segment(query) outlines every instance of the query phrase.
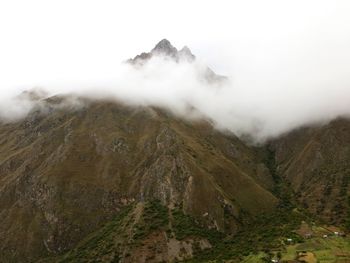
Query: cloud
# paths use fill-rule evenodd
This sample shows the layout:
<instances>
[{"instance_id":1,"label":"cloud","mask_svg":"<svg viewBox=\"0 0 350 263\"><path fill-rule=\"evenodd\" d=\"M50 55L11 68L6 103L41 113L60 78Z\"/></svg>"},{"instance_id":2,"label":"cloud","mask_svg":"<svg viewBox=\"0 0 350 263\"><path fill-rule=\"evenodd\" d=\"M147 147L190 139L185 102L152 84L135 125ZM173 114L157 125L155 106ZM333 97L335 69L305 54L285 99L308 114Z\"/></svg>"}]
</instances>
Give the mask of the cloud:
<instances>
[{"instance_id":1,"label":"cloud","mask_svg":"<svg viewBox=\"0 0 350 263\"><path fill-rule=\"evenodd\" d=\"M107 82L98 84L88 83L77 85L53 85L45 87L46 91L49 95L69 93L96 99L113 98L133 105L154 106L159 106L170 110L176 114L185 118L205 118L211 120L217 129L230 131L239 136L250 137L256 142L262 142L269 138L274 137L303 125L326 122L340 116L350 116L350 109L349 105L350 97L350 82L348 78L343 79L337 78L329 84L321 75L316 79L302 80L297 76L291 79L285 79L285 76L278 76L273 80L260 78L259 81L241 78L239 82L231 77L226 81L218 83L208 83L203 77L207 68L201 61L187 62L188 61L177 62L164 56L154 56L141 67L136 67L129 64L121 64L115 73L115 77ZM11 100L2 100L6 102L0 109L1 116L17 118L28 112L35 103L22 95ZM41 92L43 97L49 96Z\"/></svg>"}]
</instances>

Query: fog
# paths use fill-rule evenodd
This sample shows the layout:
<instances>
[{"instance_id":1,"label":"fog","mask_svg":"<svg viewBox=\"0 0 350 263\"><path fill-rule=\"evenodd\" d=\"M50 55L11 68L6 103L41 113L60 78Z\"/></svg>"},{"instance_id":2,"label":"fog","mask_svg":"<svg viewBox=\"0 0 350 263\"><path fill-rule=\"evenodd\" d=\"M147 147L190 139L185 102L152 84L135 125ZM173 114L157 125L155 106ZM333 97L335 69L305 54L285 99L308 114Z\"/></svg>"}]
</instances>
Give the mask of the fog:
<instances>
[{"instance_id":1,"label":"fog","mask_svg":"<svg viewBox=\"0 0 350 263\"><path fill-rule=\"evenodd\" d=\"M7 121L14 121L25 116L36 103L18 96L22 91L39 88L47 92L46 96L71 93L92 98L112 98L136 105L154 105L164 107L183 117L210 119L218 129L231 131L239 136L250 135L255 141L260 142L304 125L327 122L341 116L350 117L350 5L347 1L263 1L204 1L199 8L196 3L181 1L170 7L159 1L151 1L147 4L132 0L130 4L118 4L113 1L54 1L50 4L45 1L34 0L30 2L16 0L0 4L0 26L2 37L0 45L0 117ZM197 58L193 63L183 61L179 63L160 56L155 56L142 67L136 68L121 62L151 48L165 36L178 48L188 45ZM202 77L207 65L217 73L227 76L228 80L220 84L207 83Z\"/></svg>"}]
</instances>

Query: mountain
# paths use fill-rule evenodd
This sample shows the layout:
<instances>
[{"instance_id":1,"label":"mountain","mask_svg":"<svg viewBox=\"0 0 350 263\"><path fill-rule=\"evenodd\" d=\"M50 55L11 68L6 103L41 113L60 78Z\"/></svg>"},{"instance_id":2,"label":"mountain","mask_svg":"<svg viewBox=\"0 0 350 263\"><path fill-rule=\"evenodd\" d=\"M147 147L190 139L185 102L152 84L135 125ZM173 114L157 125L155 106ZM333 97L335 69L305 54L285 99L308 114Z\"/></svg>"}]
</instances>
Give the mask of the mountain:
<instances>
[{"instance_id":1,"label":"mountain","mask_svg":"<svg viewBox=\"0 0 350 263\"><path fill-rule=\"evenodd\" d=\"M269 191L271 179L265 165L258 161L255 153L234 136L224 135L218 132L207 122L191 123L179 119L163 110L155 108L134 108L112 102L99 102L85 101L86 106L75 109L60 108L67 98L57 97L41 101L41 108L36 109L20 122L4 124L0 126L1 182L0 196L1 218L0 232L2 239L0 243L1 258L30 259L52 253L59 253L73 247L80 239L112 218L124 206L134 202L138 203L156 199L168 207L183 206L183 212L192 215L209 227L222 231L235 232L245 218L267 211L271 211L277 204L277 199Z\"/></svg>"},{"instance_id":2,"label":"mountain","mask_svg":"<svg viewBox=\"0 0 350 263\"><path fill-rule=\"evenodd\" d=\"M196 57L192 53L190 49L185 45L181 50L177 50L167 39L163 39L157 44L155 46L150 52L144 52L138 55L131 59L128 59L126 62L137 67L141 67L151 60L154 57L159 57L169 59L178 63L193 63L196 61ZM206 66L204 68L198 75L202 77L205 81L211 84L222 84L227 81L227 77L220 75L216 74L213 70Z\"/></svg>"},{"instance_id":3,"label":"mountain","mask_svg":"<svg viewBox=\"0 0 350 263\"><path fill-rule=\"evenodd\" d=\"M152 58L154 56L162 56L166 57L171 58L178 62L181 61L193 62L195 59L195 57L187 46L185 46L180 50L178 51L167 39L163 39L158 43L155 46L148 54L144 52L139 55L135 56L133 59L129 59L128 62L134 64L141 64Z\"/></svg>"},{"instance_id":4,"label":"mountain","mask_svg":"<svg viewBox=\"0 0 350 263\"><path fill-rule=\"evenodd\" d=\"M290 132L259 146L249 144L231 133L216 130L209 120L185 120L162 108L147 106L131 106L119 101L95 100L69 95L48 96L44 93L26 92L19 97L29 100L36 105L27 116L20 120L0 123L0 262L173 262L177 261L210 262L217 260L232 260L226 262L241 262L246 256L285 250L286 238L302 242L305 237L298 229L305 224L318 226L326 223L345 231L350 225L350 188L349 183L350 159L350 120L338 119L326 125L305 127ZM183 56L195 59L187 47L179 51L163 39L150 53L143 53L128 63L145 62L153 56L160 54L176 60Z\"/></svg>"}]
</instances>

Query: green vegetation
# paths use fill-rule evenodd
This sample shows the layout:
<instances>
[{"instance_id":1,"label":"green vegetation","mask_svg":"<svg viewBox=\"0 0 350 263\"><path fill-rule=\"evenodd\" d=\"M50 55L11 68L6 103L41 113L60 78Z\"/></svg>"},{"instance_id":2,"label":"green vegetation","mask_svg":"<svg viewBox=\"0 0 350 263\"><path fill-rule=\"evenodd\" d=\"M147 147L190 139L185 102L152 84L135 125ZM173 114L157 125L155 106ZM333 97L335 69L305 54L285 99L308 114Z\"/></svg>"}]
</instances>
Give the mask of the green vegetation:
<instances>
[{"instance_id":1,"label":"green vegetation","mask_svg":"<svg viewBox=\"0 0 350 263\"><path fill-rule=\"evenodd\" d=\"M181 240L187 237L202 237L208 239L210 243L214 244L220 241L224 236L223 234L215 230L207 228L198 224L194 219L194 218L190 216L183 213L181 209L172 209L172 214L174 221L172 225L175 235L178 240Z\"/></svg>"},{"instance_id":2,"label":"green vegetation","mask_svg":"<svg viewBox=\"0 0 350 263\"><path fill-rule=\"evenodd\" d=\"M159 229L166 230L169 224L168 209L162 205L160 201L156 200L152 200L152 201L145 203L144 211L141 219L138 223L134 225L134 234L133 238L136 240L141 239L145 237L155 230Z\"/></svg>"},{"instance_id":3,"label":"green vegetation","mask_svg":"<svg viewBox=\"0 0 350 263\"><path fill-rule=\"evenodd\" d=\"M291 209L295 207L295 205L293 201L294 200L293 193L291 188L286 181L282 179L280 175L277 173L276 164L275 152L267 147L266 153L266 157L265 162L266 166L269 170L274 182L274 187L273 192L279 199L280 201L278 205L284 209Z\"/></svg>"},{"instance_id":4,"label":"green vegetation","mask_svg":"<svg viewBox=\"0 0 350 263\"><path fill-rule=\"evenodd\" d=\"M194 257L185 261L194 263L205 262L222 262L229 260L248 263L259 262L271 262L271 258L280 258L284 260L293 260L297 258L299 252L303 252L305 257L316 258L321 262L335 262L339 259L349 259L350 244L346 238L338 237L331 237L326 239L319 237L304 239L294 231L299 228L301 222L308 219L305 215L297 210L282 206L274 213L261 215L248 221L234 236L228 236L213 229L209 229L203 226L191 216L184 214L181 207L177 207L169 211L167 207L163 206L160 201L154 200L143 204L143 209L139 219L133 224L129 222L133 217L135 205L124 208L113 221L107 224L99 231L91 235L75 249L65 255L59 262L85 262L90 258L99 259L103 258L109 262L117 262L121 258L129 256L121 251L120 246L127 239L118 239L118 236L123 236L131 228L132 238L128 243L129 248L140 245L137 241L143 241L154 231L166 231L168 235L173 235L176 239L181 240L201 238L209 241L213 248L202 250L195 241L193 247ZM327 230L314 226L312 230L320 236ZM291 244L287 242L289 238L293 240Z\"/></svg>"},{"instance_id":5,"label":"green vegetation","mask_svg":"<svg viewBox=\"0 0 350 263\"><path fill-rule=\"evenodd\" d=\"M263 263L265 260L266 254L262 252L261 252L257 254L252 254L248 256L241 260L243 261L240 262L245 263Z\"/></svg>"},{"instance_id":6,"label":"green vegetation","mask_svg":"<svg viewBox=\"0 0 350 263\"><path fill-rule=\"evenodd\" d=\"M130 213L134 207L134 205L129 205L122 209L114 219L105 225L102 229L98 231L93 233L83 240L76 248L69 252L59 260L57 262L65 263L66 262L87 262L93 258L98 258L105 255L109 255L110 262L118 262L120 256L117 251L116 246L117 246L115 238L116 235L123 235L123 229L127 224L128 218Z\"/></svg>"},{"instance_id":7,"label":"green vegetation","mask_svg":"<svg viewBox=\"0 0 350 263\"><path fill-rule=\"evenodd\" d=\"M254 219L245 226L233 237L227 237L222 239L218 242L213 244L213 249L202 252L194 257L190 262L205 262L211 260L222 260L235 259L240 260L249 255L257 255L263 251L267 254L272 250L283 246L282 241L287 238L292 238L294 242L303 242L302 238L293 231L300 225L300 223L305 217L297 211L283 210L281 209L276 212L268 215L262 215Z\"/></svg>"},{"instance_id":8,"label":"green vegetation","mask_svg":"<svg viewBox=\"0 0 350 263\"><path fill-rule=\"evenodd\" d=\"M347 197L348 201L347 199L348 206L347 213L347 217L345 221L345 228L348 229L346 230L350 232L350 195Z\"/></svg>"},{"instance_id":9,"label":"green vegetation","mask_svg":"<svg viewBox=\"0 0 350 263\"><path fill-rule=\"evenodd\" d=\"M318 262L350 262L350 242L347 238L332 236L327 238L317 237L308 239L304 243L295 245L287 246L283 253L282 260L292 260L296 259L299 253L312 253Z\"/></svg>"},{"instance_id":10,"label":"green vegetation","mask_svg":"<svg viewBox=\"0 0 350 263\"><path fill-rule=\"evenodd\" d=\"M102 259L107 262L119 262L120 258L129 257L133 247L137 247L141 243L137 241L143 240L154 231L161 230L167 230L169 224L168 209L157 200L154 200L143 204L134 205L135 204L127 206L121 210L115 218L100 229L100 230L93 233L86 238L74 249L63 256L58 260L52 260L59 262L90 262L89 260L93 259L93 262L98 262ZM136 219L138 211L142 212L139 219ZM51 262L48 258L48 262Z\"/></svg>"},{"instance_id":11,"label":"green vegetation","mask_svg":"<svg viewBox=\"0 0 350 263\"><path fill-rule=\"evenodd\" d=\"M253 261L258 258L263 262L269 262L272 257L271 251L280 248L284 246L283 241L289 238L297 243L303 241L303 238L298 235L295 231L299 226L302 220L308 220L306 213L302 212L295 208L293 193L288 185L281 179L276 170L275 155L274 151L268 150L266 156L265 164L269 169L275 183L274 194L279 198L280 202L278 207L274 212L262 214L245 222L243 227L233 237L219 238L213 242L213 249L201 252L194 257L190 262L204 262L212 260L224 260L233 259L240 260L252 258ZM183 226L187 227L181 229L181 233L193 231L184 219ZM209 235L204 235L208 240L212 240Z\"/></svg>"}]
</instances>

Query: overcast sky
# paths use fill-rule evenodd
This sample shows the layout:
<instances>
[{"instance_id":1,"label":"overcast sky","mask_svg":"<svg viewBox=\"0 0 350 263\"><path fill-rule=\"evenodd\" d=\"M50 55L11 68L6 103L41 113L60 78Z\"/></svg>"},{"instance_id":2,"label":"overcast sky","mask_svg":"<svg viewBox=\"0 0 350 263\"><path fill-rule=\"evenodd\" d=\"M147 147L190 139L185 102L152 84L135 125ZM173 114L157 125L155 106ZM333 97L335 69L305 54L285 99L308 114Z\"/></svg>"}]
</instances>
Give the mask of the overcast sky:
<instances>
[{"instance_id":1,"label":"overcast sky","mask_svg":"<svg viewBox=\"0 0 350 263\"><path fill-rule=\"evenodd\" d=\"M161 104L183 105L190 102L220 125L235 132L258 133L260 137L274 136L303 124L350 114L350 0L294 0L190 1L179 0L175 1L153 0L144 1L68 0L0 0L0 115L8 114L8 110L14 103L6 98L15 95L21 90L37 86L50 90L55 86L57 92L73 91L83 86L102 87L111 80L120 94L142 101L146 99ZM150 51L162 38L167 38L178 48L187 45L202 63L209 65L215 72L229 76L231 81L223 90L214 94L212 90L202 87L188 74L193 68L184 73L184 67L155 63L140 75L130 74L120 78L120 62L144 51ZM194 85L180 88L186 81ZM168 76L164 69L177 72ZM158 80L165 81L167 90ZM124 86L133 91L127 94L128 90L122 90ZM144 81L145 74L149 74L148 81ZM113 81L119 73L119 81ZM11 112L23 112L17 108Z\"/></svg>"},{"instance_id":2,"label":"overcast sky","mask_svg":"<svg viewBox=\"0 0 350 263\"><path fill-rule=\"evenodd\" d=\"M325 0L264 1L255 0L233 1L180 1L150 0L146 1L68 0L1 0L0 5L0 89L25 85L37 85L58 81L86 81L90 79L97 80L112 76L120 61L144 51L149 51L161 38L166 38L179 48L187 44L196 55L220 73L231 74L248 67L252 74L264 64L273 70L294 65L301 66L309 71L313 67L337 67L348 66L350 43L350 1Z\"/></svg>"}]
</instances>

